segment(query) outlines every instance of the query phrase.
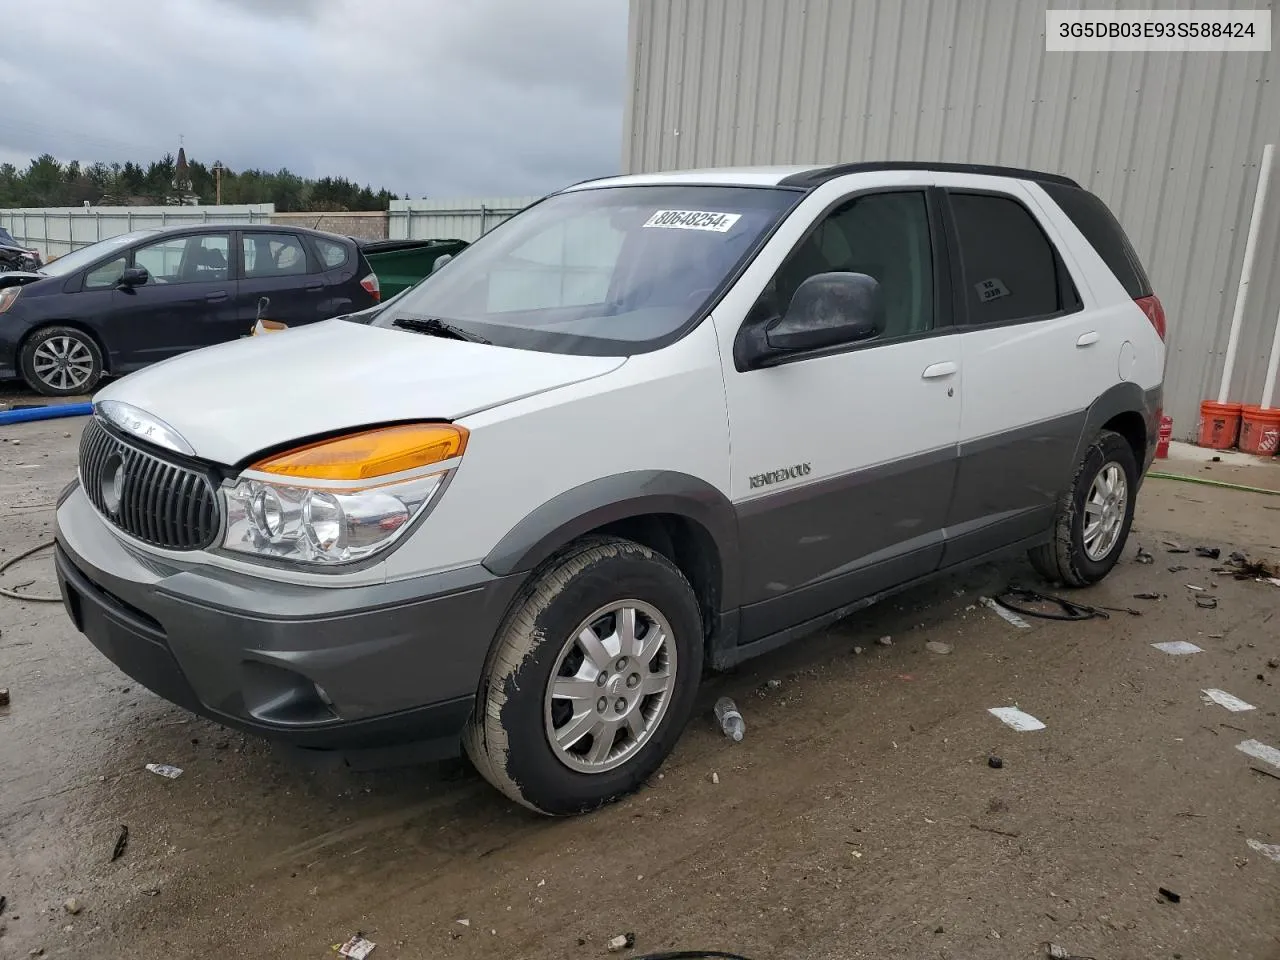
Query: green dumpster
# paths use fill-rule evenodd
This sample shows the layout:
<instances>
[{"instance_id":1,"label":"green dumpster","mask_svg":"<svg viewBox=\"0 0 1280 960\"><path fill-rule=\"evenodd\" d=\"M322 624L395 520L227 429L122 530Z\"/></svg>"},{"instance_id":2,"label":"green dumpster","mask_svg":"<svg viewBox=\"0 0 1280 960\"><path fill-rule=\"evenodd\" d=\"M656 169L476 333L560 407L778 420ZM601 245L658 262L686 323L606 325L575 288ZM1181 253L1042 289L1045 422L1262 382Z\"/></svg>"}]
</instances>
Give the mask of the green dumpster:
<instances>
[{"instance_id":1,"label":"green dumpster","mask_svg":"<svg viewBox=\"0 0 1280 960\"><path fill-rule=\"evenodd\" d=\"M378 278L382 300L389 299L430 274L439 258L446 255L453 256L469 245L466 241L454 239L430 239L426 240L402 240L368 241L360 243L361 250Z\"/></svg>"}]
</instances>

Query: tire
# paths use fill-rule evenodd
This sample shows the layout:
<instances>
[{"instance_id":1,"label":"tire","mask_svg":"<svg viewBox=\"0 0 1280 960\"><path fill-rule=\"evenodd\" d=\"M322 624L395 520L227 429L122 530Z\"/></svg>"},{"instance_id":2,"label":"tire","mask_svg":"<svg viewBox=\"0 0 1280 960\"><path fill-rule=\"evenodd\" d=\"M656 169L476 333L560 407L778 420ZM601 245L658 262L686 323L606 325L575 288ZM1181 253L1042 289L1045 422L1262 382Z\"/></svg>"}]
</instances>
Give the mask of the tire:
<instances>
[{"instance_id":1,"label":"tire","mask_svg":"<svg viewBox=\"0 0 1280 960\"><path fill-rule=\"evenodd\" d=\"M1069 489L1059 501L1051 542L1029 550L1029 558L1034 568L1048 581L1072 587L1084 587L1101 581L1116 564L1122 552L1132 524L1139 476L1134 454L1127 440L1115 432L1103 429L1088 448ZM1085 504L1102 496L1104 502L1108 500L1102 487L1095 487L1110 470L1108 477L1123 477L1123 505L1113 501L1101 507L1103 526L1093 540L1086 539L1086 529L1092 514ZM1113 528L1108 528L1108 523L1118 524Z\"/></svg>"},{"instance_id":2,"label":"tire","mask_svg":"<svg viewBox=\"0 0 1280 960\"><path fill-rule=\"evenodd\" d=\"M592 536L576 542L541 566L515 599L489 655L475 709L464 738L467 753L481 774L509 798L544 815L571 815L594 809L635 790L658 768L674 746L693 709L703 661L702 618L694 592L680 570L665 557L633 541ZM616 604L634 612L637 627L628 633L623 619L609 609ZM594 660L586 654L583 625L601 642ZM637 639L624 669L617 669L626 650L615 649L626 635ZM579 698L575 701L550 696L553 678L563 682L557 689ZM597 735L586 726L609 732L609 746L597 749ZM595 667L607 661L606 679L601 681ZM563 748L551 744L556 732L566 740ZM632 697L631 689L646 691Z\"/></svg>"},{"instance_id":3,"label":"tire","mask_svg":"<svg viewBox=\"0 0 1280 960\"><path fill-rule=\"evenodd\" d=\"M23 378L30 388L45 396L71 396L89 393L100 381L104 372L102 353L94 339L82 330L65 326L52 326L37 330L25 341L20 352L19 367ZM60 357L70 361L66 367L58 367Z\"/></svg>"}]
</instances>

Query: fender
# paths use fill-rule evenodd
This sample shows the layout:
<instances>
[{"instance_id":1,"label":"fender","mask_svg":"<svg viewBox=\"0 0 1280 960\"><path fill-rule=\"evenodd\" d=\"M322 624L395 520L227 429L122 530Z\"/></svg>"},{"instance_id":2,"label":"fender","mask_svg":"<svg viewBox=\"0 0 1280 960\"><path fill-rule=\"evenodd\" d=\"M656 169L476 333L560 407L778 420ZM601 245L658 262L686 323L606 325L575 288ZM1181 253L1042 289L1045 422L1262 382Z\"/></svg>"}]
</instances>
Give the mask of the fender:
<instances>
[{"instance_id":1,"label":"fender","mask_svg":"<svg viewBox=\"0 0 1280 960\"><path fill-rule=\"evenodd\" d=\"M535 509L508 532L481 562L497 577L531 570L562 546L596 528L628 518L650 514L675 514L696 522L710 534L719 554L722 578L720 600L722 610L737 609L740 578L737 519L731 503L719 490L700 478L678 472L653 470L628 472L597 479L563 492Z\"/></svg>"},{"instance_id":2,"label":"fender","mask_svg":"<svg viewBox=\"0 0 1280 960\"><path fill-rule=\"evenodd\" d=\"M1105 423L1121 413L1136 413L1143 417L1146 428L1146 453L1139 464L1140 474L1144 474L1153 457L1158 434L1160 414L1163 397L1163 387L1159 386L1145 390L1138 384L1128 381L1115 384L1098 397L1086 412L1085 421L1078 439L1073 464L1079 464L1083 457L1085 449Z\"/></svg>"}]
</instances>

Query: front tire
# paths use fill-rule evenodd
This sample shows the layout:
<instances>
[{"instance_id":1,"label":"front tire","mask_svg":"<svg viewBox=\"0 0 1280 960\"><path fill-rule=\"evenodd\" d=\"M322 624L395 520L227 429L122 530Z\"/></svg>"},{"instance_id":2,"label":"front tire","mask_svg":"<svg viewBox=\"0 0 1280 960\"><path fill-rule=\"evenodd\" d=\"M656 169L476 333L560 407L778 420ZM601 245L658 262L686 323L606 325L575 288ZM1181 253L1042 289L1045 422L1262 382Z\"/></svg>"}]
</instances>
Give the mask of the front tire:
<instances>
[{"instance_id":1,"label":"front tire","mask_svg":"<svg viewBox=\"0 0 1280 960\"><path fill-rule=\"evenodd\" d=\"M487 661L485 678L465 738L466 750L482 776L511 799L545 815L570 815L594 809L636 789L667 757L691 714L703 663L702 618L693 590L679 569L663 556L639 544L616 538L592 537L577 542L542 566L516 599Z\"/></svg>"},{"instance_id":2,"label":"front tire","mask_svg":"<svg viewBox=\"0 0 1280 960\"><path fill-rule=\"evenodd\" d=\"M1088 448L1069 489L1059 502L1052 541L1029 551L1029 558L1034 568L1048 581L1072 587L1084 587L1100 581L1112 570L1121 555L1132 523L1139 477L1137 463L1128 441L1118 433L1104 429Z\"/></svg>"},{"instance_id":3,"label":"front tire","mask_svg":"<svg viewBox=\"0 0 1280 960\"><path fill-rule=\"evenodd\" d=\"M92 337L75 327L54 326L37 330L24 343L20 353L19 364L22 377L30 388L45 396L63 397L89 393L99 382L103 374L103 359L101 351Z\"/></svg>"}]
</instances>

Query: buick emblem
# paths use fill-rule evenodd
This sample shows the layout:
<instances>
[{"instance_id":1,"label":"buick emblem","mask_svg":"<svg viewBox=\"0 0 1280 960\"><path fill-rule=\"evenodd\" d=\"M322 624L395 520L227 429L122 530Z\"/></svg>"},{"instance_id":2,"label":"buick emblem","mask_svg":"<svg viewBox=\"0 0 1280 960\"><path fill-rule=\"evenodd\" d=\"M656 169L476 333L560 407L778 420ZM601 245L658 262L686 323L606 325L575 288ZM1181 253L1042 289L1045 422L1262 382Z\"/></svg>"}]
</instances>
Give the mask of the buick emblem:
<instances>
[{"instance_id":1,"label":"buick emblem","mask_svg":"<svg viewBox=\"0 0 1280 960\"><path fill-rule=\"evenodd\" d=\"M118 514L122 499L125 470L124 461L118 453L113 453L107 459L103 466L100 476L100 492L103 504L108 513L114 517Z\"/></svg>"}]
</instances>

